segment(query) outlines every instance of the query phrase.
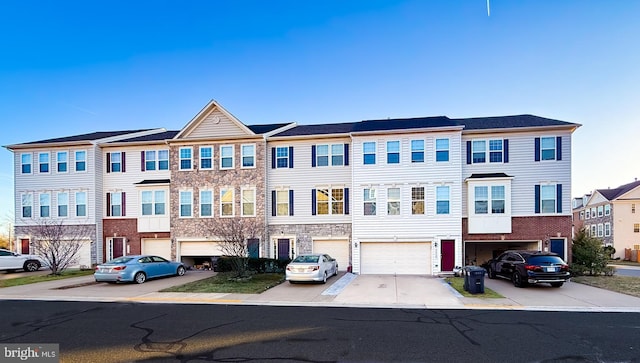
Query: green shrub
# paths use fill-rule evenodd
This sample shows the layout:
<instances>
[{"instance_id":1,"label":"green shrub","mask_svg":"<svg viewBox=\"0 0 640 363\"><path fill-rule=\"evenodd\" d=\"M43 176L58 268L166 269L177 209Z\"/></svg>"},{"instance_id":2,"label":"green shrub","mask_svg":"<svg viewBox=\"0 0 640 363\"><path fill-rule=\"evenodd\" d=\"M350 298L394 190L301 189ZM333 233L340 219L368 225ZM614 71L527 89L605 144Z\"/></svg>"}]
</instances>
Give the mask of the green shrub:
<instances>
[{"instance_id":1,"label":"green shrub","mask_svg":"<svg viewBox=\"0 0 640 363\"><path fill-rule=\"evenodd\" d=\"M290 260L282 260L267 258L245 258L248 268L248 270L254 273L283 273ZM217 271L222 272L229 272L233 271L234 265L234 260L236 257L225 256L219 258L217 261Z\"/></svg>"},{"instance_id":2,"label":"green shrub","mask_svg":"<svg viewBox=\"0 0 640 363\"><path fill-rule=\"evenodd\" d=\"M608 250L606 251L601 240L597 238L588 235L585 228L578 231L573 241L572 251L573 261L572 270L583 275L599 275L605 273L605 269L607 265L610 255L607 255Z\"/></svg>"}]
</instances>

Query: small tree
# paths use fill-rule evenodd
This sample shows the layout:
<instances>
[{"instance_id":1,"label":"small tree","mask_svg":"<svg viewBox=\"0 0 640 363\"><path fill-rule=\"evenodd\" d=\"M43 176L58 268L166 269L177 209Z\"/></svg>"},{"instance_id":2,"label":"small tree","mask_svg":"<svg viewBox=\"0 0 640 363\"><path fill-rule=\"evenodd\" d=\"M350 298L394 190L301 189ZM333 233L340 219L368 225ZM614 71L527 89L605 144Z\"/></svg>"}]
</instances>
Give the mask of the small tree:
<instances>
[{"instance_id":1,"label":"small tree","mask_svg":"<svg viewBox=\"0 0 640 363\"><path fill-rule=\"evenodd\" d=\"M257 238L261 237L263 230L263 225L255 218L236 217L232 218L220 218L215 221L210 228L210 232L219 239L221 250L225 255L232 257L232 267L235 277L246 277L248 274L248 264L247 260L248 254L248 247L247 243L248 239Z\"/></svg>"},{"instance_id":2,"label":"small tree","mask_svg":"<svg viewBox=\"0 0 640 363\"><path fill-rule=\"evenodd\" d=\"M31 236L34 253L42 257L47 263L52 275L59 275L72 264L76 263L79 252L82 246L87 240L91 240L91 234L93 230L93 226L89 225L65 225L60 221L49 219L40 219L35 224L23 227L23 231Z\"/></svg>"},{"instance_id":3,"label":"small tree","mask_svg":"<svg viewBox=\"0 0 640 363\"><path fill-rule=\"evenodd\" d=\"M573 241L572 251L573 255L573 264L578 266L575 270L591 275L597 275L607 271L608 257L601 240L595 237L589 236L585 228L583 228L577 232Z\"/></svg>"}]
</instances>

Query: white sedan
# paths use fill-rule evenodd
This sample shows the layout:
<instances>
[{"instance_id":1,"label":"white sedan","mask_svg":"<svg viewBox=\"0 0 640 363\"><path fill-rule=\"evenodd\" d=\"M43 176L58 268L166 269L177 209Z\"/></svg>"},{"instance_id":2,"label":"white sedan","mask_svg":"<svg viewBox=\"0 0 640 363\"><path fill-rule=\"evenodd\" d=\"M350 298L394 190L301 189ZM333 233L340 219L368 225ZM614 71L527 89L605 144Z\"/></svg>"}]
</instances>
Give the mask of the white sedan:
<instances>
[{"instance_id":1,"label":"white sedan","mask_svg":"<svg viewBox=\"0 0 640 363\"><path fill-rule=\"evenodd\" d=\"M37 270L44 266L48 265L41 257L33 255L21 255L5 249L0 249L0 270L9 271L13 271L22 269L28 272L32 272Z\"/></svg>"},{"instance_id":2,"label":"white sedan","mask_svg":"<svg viewBox=\"0 0 640 363\"><path fill-rule=\"evenodd\" d=\"M326 283L329 276L334 276L338 274L338 265L336 260L327 254L303 254L299 255L290 263L286 266L286 280L291 283L307 281L310 282L319 282Z\"/></svg>"}]
</instances>

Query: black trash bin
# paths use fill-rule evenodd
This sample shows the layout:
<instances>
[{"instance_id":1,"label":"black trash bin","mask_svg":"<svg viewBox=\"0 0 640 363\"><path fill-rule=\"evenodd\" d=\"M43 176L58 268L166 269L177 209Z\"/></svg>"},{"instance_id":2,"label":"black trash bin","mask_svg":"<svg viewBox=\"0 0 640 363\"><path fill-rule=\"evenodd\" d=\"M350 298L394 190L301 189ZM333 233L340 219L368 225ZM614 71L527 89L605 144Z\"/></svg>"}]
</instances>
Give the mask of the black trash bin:
<instances>
[{"instance_id":1,"label":"black trash bin","mask_svg":"<svg viewBox=\"0 0 640 363\"><path fill-rule=\"evenodd\" d=\"M465 274L464 289L472 294L477 294L484 293L484 281L485 269L480 267L474 266L469 266L465 268Z\"/></svg>"}]
</instances>

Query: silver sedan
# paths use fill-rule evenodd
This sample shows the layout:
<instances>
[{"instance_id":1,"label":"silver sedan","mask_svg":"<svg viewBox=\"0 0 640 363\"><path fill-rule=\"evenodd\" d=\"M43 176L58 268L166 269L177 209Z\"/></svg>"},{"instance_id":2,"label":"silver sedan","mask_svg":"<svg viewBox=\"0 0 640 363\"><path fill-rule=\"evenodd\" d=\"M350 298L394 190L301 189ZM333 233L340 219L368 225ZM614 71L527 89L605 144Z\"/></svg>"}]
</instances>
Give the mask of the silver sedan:
<instances>
[{"instance_id":1,"label":"silver sedan","mask_svg":"<svg viewBox=\"0 0 640 363\"><path fill-rule=\"evenodd\" d=\"M315 253L317 254L303 254L299 255L290 263L286 266L286 280L291 283L307 281L308 282L319 282L326 283L329 276L334 276L338 274L338 265L336 260L327 254Z\"/></svg>"}]
</instances>

